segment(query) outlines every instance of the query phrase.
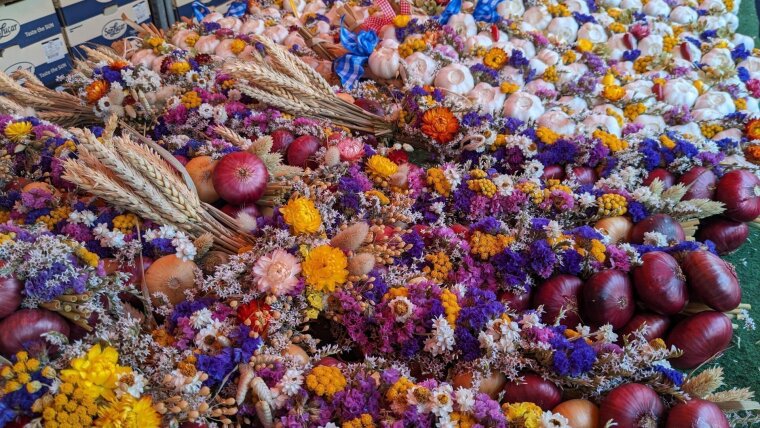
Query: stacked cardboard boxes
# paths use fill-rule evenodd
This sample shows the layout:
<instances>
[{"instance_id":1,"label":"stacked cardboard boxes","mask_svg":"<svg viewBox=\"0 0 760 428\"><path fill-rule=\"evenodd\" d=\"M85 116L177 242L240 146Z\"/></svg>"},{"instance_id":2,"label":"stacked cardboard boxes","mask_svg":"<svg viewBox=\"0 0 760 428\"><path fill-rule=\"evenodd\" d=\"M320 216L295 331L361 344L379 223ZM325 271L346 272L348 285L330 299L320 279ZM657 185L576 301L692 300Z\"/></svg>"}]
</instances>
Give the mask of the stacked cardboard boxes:
<instances>
[{"instance_id":1,"label":"stacked cardboard boxes","mask_svg":"<svg viewBox=\"0 0 760 428\"><path fill-rule=\"evenodd\" d=\"M64 24L64 34L73 55L78 55L82 54L80 46L97 44L109 46L115 41L136 34L137 30L127 22L124 17L137 24L148 22L152 19L148 0L90 0L57 0L59 5L59 13Z\"/></svg>"}]
</instances>

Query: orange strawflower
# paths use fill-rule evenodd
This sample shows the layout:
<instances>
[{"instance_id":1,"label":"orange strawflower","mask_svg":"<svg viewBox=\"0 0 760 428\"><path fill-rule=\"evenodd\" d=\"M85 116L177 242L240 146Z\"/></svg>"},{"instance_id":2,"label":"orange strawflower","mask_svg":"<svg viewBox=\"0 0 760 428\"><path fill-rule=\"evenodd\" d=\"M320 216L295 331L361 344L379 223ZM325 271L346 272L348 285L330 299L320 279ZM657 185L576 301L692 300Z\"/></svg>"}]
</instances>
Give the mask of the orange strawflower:
<instances>
[{"instance_id":1,"label":"orange strawflower","mask_svg":"<svg viewBox=\"0 0 760 428\"><path fill-rule=\"evenodd\" d=\"M87 86L86 91L86 95L88 103L93 104L95 103L108 93L110 86L108 82L103 80L96 80Z\"/></svg>"},{"instance_id":2,"label":"orange strawflower","mask_svg":"<svg viewBox=\"0 0 760 428\"><path fill-rule=\"evenodd\" d=\"M112 62L111 61L110 67L114 70L120 70L125 68L130 65L128 62L121 60L116 60Z\"/></svg>"},{"instance_id":3,"label":"orange strawflower","mask_svg":"<svg viewBox=\"0 0 760 428\"><path fill-rule=\"evenodd\" d=\"M749 122L746 127L746 132L749 139L752 140L760 139L760 119L754 119Z\"/></svg>"},{"instance_id":4,"label":"orange strawflower","mask_svg":"<svg viewBox=\"0 0 760 428\"><path fill-rule=\"evenodd\" d=\"M751 162L756 164L760 164L760 145L755 144L750 146L746 147L745 152L746 159Z\"/></svg>"},{"instance_id":5,"label":"orange strawflower","mask_svg":"<svg viewBox=\"0 0 760 428\"><path fill-rule=\"evenodd\" d=\"M423 114L421 130L426 135L430 137L440 144L445 144L453 140L459 129L459 123L457 119L449 109L444 107L436 107L427 111Z\"/></svg>"}]
</instances>

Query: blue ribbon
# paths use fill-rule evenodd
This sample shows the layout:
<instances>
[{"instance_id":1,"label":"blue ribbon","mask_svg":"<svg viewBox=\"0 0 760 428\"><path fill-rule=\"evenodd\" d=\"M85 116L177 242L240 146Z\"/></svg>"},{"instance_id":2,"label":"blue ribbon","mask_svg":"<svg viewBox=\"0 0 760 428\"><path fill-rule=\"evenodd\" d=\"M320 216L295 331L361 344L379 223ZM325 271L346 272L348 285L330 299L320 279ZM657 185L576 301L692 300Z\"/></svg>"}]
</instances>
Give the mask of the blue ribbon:
<instances>
[{"instance_id":1,"label":"blue ribbon","mask_svg":"<svg viewBox=\"0 0 760 428\"><path fill-rule=\"evenodd\" d=\"M445 25L448 21L451 16L460 12L462 4L462 0L451 0L441 14L437 19L440 24Z\"/></svg>"},{"instance_id":2,"label":"blue ribbon","mask_svg":"<svg viewBox=\"0 0 760 428\"><path fill-rule=\"evenodd\" d=\"M205 16L211 13L210 9L204 5L200 2L196 0L192 4L193 13L195 18L198 22L201 22Z\"/></svg>"},{"instance_id":3,"label":"blue ribbon","mask_svg":"<svg viewBox=\"0 0 760 428\"><path fill-rule=\"evenodd\" d=\"M227 11L223 16L230 17L241 17L247 12L247 2L244 0L239 0L231 3ZM196 20L200 23L204 18L204 17L211 13L210 9L199 1L197 0L192 3L193 14Z\"/></svg>"},{"instance_id":4,"label":"blue ribbon","mask_svg":"<svg viewBox=\"0 0 760 428\"><path fill-rule=\"evenodd\" d=\"M344 17L341 18L340 38L341 44L345 47L348 52L335 60L334 65L335 72L339 77L343 86L350 89L364 74L364 69L369 57L374 50L378 42L378 35L373 31L365 30L355 34L343 26Z\"/></svg>"},{"instance_id":5,"label":"blue ribbon","mask_svg":"<svg viewBox=\"0 0 760 428\"><path fill-rule=\"evenodd\" d=\"M473 12L473 18L477 21L492 23L498 22L500 18L497 12L497 7L499 3L504 0L478 0L477 4Z\"/></svg>"}]
</instances>

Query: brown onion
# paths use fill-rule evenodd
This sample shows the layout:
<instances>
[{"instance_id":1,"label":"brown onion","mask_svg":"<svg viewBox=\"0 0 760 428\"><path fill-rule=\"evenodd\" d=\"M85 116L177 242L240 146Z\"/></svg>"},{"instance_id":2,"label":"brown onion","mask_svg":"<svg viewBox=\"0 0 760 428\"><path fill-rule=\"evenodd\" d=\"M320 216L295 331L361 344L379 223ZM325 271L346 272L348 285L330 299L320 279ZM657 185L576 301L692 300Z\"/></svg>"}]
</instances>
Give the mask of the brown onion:
<instances>
[{"instance_id":1,"label":"brown onion","mask_svg":"<svg viewBox=\"0 0 760 428\"><path fill-rule=\"evenodd\" d=\"M175 305L185 300L185 296L184 291L192 288L195 284L195 270L197 267L195 263L191 261L184 261L171 254L160 258L154 261L152 265L146 270L144 277L147 287L152 296L155 293L162 293L167 296L169 302ZM154 304L160 304L161 300L153 297Z\"/></svg>"},{"instance_id":2,"label":"brown onion","mask_svg":"<svg viewBox=\"0 0 760 428\"><path fill-rule=\"evenodd\" d=\"M737 221L747 222L751 221L760 216L760 179L754 174L745 170L734 170L724 175L718 182L716 194L716 199L724 203L726 210L724 214L730 218Z\"/></svg>"},{"instance_id":3,"label":"brown onion","mask_svg":"<svg viewBox=\"0 0 760 428\"><path fill-rule=\"evenodd\" d=\"M716 216L703 221L700 225L696 235L697 240L704 242L708 240L713 242L718 253L722 255L727 254L739 248L747 239L749 235L749 227L746 223L736 221L720 216Z\"/></svg>"},{"instance_id":4,"label":"brown onion","mask_svg":"<svg viewBox=\"0 0 760 428\"><path fill-rule=\"evenodd\" d=\"M712 170L699 166L697 166L692 168L680 177L679 182L680 183L689 187L682 200L703 199L712 199L715 194L716 185L717 181L717 177Z\"/></svg>"},{"instance_id":5,"label":"brown onion","mask_svg":"<svg viewBox=\"0 0 760 428\"><path fill-rule=\"evenodd\" d=\"M50 332L56 332L68 337L70 331L69 327L64 318L53 312L43 309L23 309L14 313L0 321L0 353L7 358L19 351L40 345L45 343L42 334Z\"/></svg>"},{"instance_id":6,"label":"brown onion","mask_svg":"<svg viewBox=\"0 0 760 428\"><path fill-rule=\"evenodd\" d=\"M633 279L638 299L645 304L648 309L661 314L672 315L682 311L687 302L688 295L684 276L675 258L664 252L655 251L644 254L641 258L643 263L633 270Z\"/></svg>"},{"instance_id":7,"label":"brown onion","mask_svg":"<svg viewBox=\"0 0 760 428\"><path fill-rule=\"evenodd\" d=\"M592 325L597 327L609 323L616 329L623 327L633 316L635 307L631 282L627 274L617 270L605 270L592 275L581 288L581 307L584 320Z\"/></svg>"},{"instance_id":8,"label":"brown onion","mask_svg":"<svg viewBox=\"0 0 760 428\"><path fill-rule=\"evenodd\" d=\"M725 415L718 405L712 402L698 398L694 398L685 403L681 403L676 405L670 409L667 419L666 428L729 428L729 423Z\"/></svg>"},{"instance_id":9,"label":"brown onion","mask_svg":"<svg viewBox=\"0 0 760 428\"><path fill-rule=\"evenodd\" d=\"M219 196L213 185L212 177L214 168L217 162L209 156L200 156L192 159L187 163L186 168L196 188L199 197L203 202L212 203L218 200Z\"/></svg>"},{"instance_id":10,"label":"brown onion","mask_svg":"<svg viewBox=\"0 0 760 428\"><path fill-rule=\"evenodd\" d=\"M644 185L649 186L655 179L659 179L663 184L663 188L666 189L670 187L675 184L675 177L668 170L660 168L656 168L650 172L643 182Z\"/></svg>"},{"instance_id":11,"label":"brown onion","mask_svg":"<svg viewBox=\"0 0 760 428\"><path fill-rule=\"evenodd\" d=\"M562 309L565 308L564 317L561 321L562 324L570 327L574 327L581 322L579 307L579 298L581 289L583 284L582 280L577 277L570 275L562 274L551 278L544 282L537 288L533 298L533 306L536 307L543 305L544 311L541 317L543 321L548 324L554 324Z\"/></svg>"},{"instance_id":12,"label":"brown onion","mask_svg":"<svg viewBox=\"0 0 760 428\"><path fill-rule=\"evenodd\" d=\"M628 217L620 216L613 217L609 217L603 218L596 222L594 227L610 237L611 243L618 243L630 241L632 229L633 229L633 222Z\"/></svg>"},{"instance_id":13,"label":"brown onion","mask_svg":"<svg viewBox=\"0 0 760 428\"><path fill-rule=\"evenodd\" d=\"M735 309L741 302L742 292L733 266L719 257L707 251L700 250L687 253L683 258L681 264L687 279L690 294L717 311L729 311Z\"/></svg>"},{"instance_id":14,"label":"brown onion","mask_svg":"<svg viewBox=\"0 0 760 428\"><path fill-rule=\"evenodd\" d=\"M621 330L621 336L625 336L630 334L646 325L646 329L644 336L648 342L657 338L664 338L668 328L670 325L670 318L664 315L652 313L636 313L633 317Z\"/></svg>"},{"instance_id":15,"label":"brown onion","mask_svg":"<svg viewBox=\"0 0 760 428\"><path fill-rule=\"evenodd\" d=\"M583 399L572 399L561 403L552 409L552 412L560 414L569 420L569 426L573 428L595 428L599 427L599 409L593 402Z\"/></svg>"},{"instance_id":16,"label":"brown onion","mask_svg":"<svg viewBox=\"0 0 760 428\"><path fill-rule=\"evenodd\" d=\"M14 277L8 277L4 278L0 278L0 319L7 317L16 311L20 305L23 298L22 294L23 284Z\"/></svg>"},{"instance_id":17,"label":"brown onion","mask_svg":"<svg viewBox=\"0 0 760 428\"><path fill-rule=\"evenodd\" d=\"M506 377L500 371L494 371L487 377L483 377L479 385L478 392L484 393L488 395L493 399L496 399L506 384ZM455 375L452 379L452 385L456 388L460 387L467 388L471 388L473 385L473 373L469 371Z\"/></svg>"},{"instance_id":18,"label":"brown onion","mask_svg":"<svg viewBox=\"0 0 760 428\"><path fill-rule=\"evenodd\" d=\"M728 347L733 334L731 322L727 316L720 312L707 311L698 313L678 323L669 334L666 342L668 347L675 346L683 351L683 356L670 360L673 366L682 369L688 369L696 367L723 351Z\"/></svg>"},{"instance_id":19,"label":"brown onion","mask_svg":"<svg viewBox=\"0 0 760 428\"><path fill-rule=\"evenodd\" d=\"M618 428L657 428L665 411L665 407L657 393L649 387L641 384L633 383L621 385L614 389L605 397L600 406L599 415L599 426L605 426L610 421L616 422Z\"/></svg>"},{"instance_id":20,"label":"brown onion","mask_svg":"<svg viewBox=\"0 0 760 428\"><path fill-rule=\"evenodd\" d=\"M670 216L666 214L656 214L646 218L633 226L631 237L631 242L637 244L643 244L645 232L657 232L666 236L669 243L678 243L685 240L685 234L680 224Z\"/></svg>"},{"instance_id":21,"label":"brown onion","mask_svg":"<svg viewBox=\"0 0 760 428\"><path fill-rule=\"evenodd\" d=\"M507 383L504 389L503 401L506 403L527 402L531 402L539 406L544 410L549 410L553 408L561 402L561 392L555 384L534 374L525 374L522 380Z\"/></svg>"}]
</instances>

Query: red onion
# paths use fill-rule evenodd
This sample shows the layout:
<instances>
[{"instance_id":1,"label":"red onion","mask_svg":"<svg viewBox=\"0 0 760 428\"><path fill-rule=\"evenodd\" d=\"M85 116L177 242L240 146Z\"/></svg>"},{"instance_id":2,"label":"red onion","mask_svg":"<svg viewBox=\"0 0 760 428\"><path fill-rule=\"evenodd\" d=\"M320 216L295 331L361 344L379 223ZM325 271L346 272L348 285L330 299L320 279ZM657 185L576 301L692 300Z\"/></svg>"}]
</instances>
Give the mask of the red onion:
<instances>
[{"instance_id":1,"label":"red onion","mask_svg":"<svg viewBox=\"0 0 760 428\"><path fill-rule=\"evenodd\" d=\"M675 314L681 311L687 303L688 295L684 276L675 258L664 252L655 251L647 253L642 256L642 265L635 268L633 272L633 279L638 299L654 312L669 315Z\"/></svg>"},{"instance_id":2,"label":"red onion","mask_svg":"<svg viewBox=\"0 0 760 428\"><path fill-rule=\"evenodd\" d=\"M562 180L564 177L564 169L559 165L549 165L545 167L541 178L544 180L551 179L557 179Z\"/></svg>"},{"instance_id":3,"label":"red onion","mask_svg":"<svg viewBox=\"0 0 760 428\"><path fill-rule=\"evenodd\" d=\"M503 291L500 296L500 301L506 304L508 304L510 309L517 312L522 312L530 307L531 296L531 292L527 292L519 293L511 291Z\"/></svg>"},{"instance_id":4,"label":"red onion","mask_svg":"<svg viewBox=\"0 0 760 428\"><path fill-rule=\"evenodd\" d=\"M174 157L184 166L186 166L189 161L189 160L186 156L180 155L175 155Z\"/></svg>"},{"instance_id":5,"label":"red onion","mask_svg":"<svg viewBox=\"0 0 760 428\"><path fill-rule=\"evenodd\" d=\"M718 311L727 311L735 309L741 303L741 289L733 266L719 257L707 251L700 250L687 253L682 260L682 267L685 273L691 294L705 304Z\"/></svg>"},{"instance_id":6,"label":"red onion","mask_svg":"<svg viewBox=\"0 0 760 428\"><path fill-rule=\"evenodd\" d=\"M716 251L722 255L727 254L739 248L747 240L749 233L749 227L746 223L736 221L720 216L716 216L708 219L700 224L699 228L696 234L697 240L704 242L708 240L712 241L715 245Z\"/></svg>"},{"instance_id":7,"label":"red onion","mask_svg":"<svg viewBox=\"0 0 760 428\"><path fill-rule=\"evenodd\" d=\"M508 382L504 388L504 392L503 400L505 403L528 402L533 402L544 410L550 410L560 403L562 399L561 392L555 384L534 374L525 374L522 381Z\"/></svg>"},{"instance_id":8,"label":"red onion","mask_svg":"<svg viewBox=\"0 0 760 428\"><path fill-rule=\"evenodd\" d=\"M672 173L665 169L661 168L653 169L644 180L643 183L644 185L649 186L655 179L659 179L663 184L663 188L666 189L670 187L675 184L675 178Z\"/></svg>"},{"instance_id":9,"label":"red onion","mask_svg":"<svg viewBox=\"0 0 760 428\"><path fill-rule=\"evenodd\" d=\"M232 204L239 205L253 203L261 197L266 189L266 185L269 178L269 174L264 164L256 155L242 151L227 154L220 160L214 169L212 177L214 188L223 199Z\"/></svg>"},{"instance_id":10,"label":"red onion","mask_svg":"<svg viewBox=\"0 0 760 428\"><path fill-rule=\"evenodd\" d=\"M581 289L581 307L584 320L594 326L600 326L607 323L611 324L614 329L622 328L633 316L635 307L631 282L627 274L616 270L605 270L595 274L588 279Z\"/></svg>"},{"instance_id":11,"label":"red onion","mask_svg":"<svg viewBox=\"0 0 760 428\"><path fill-rule=\"evenodd\" d=\"M646 324L647 328L644 336L648 342L657 338L663 338L670 324L670 318L664 315L652 313L636 313L633 317L621 330L621 336L628 335L639 329Z\"/></svg>"},{"instance_id":12,"label":"red onion","mask_svg":"<svg viewBox=\"0 0 760 428\"><path fill-rule=\"evenodd\" d=\"M67 336L69 335L69 327L64 318L53 312L43 309L22 309L0 321L0 354L9 357L19 351L34 346L43 342L41 335L48 332L57 332Z\"/></svg>"},{"instance_id":13,"label":"red onion","mask_svg":"<svg viewBox=\"0 0 760 428\"><path fill-rule=\"evenodd\" d=\"M680 177L679 183L690 186L682 199L684 200L701 199L712 199L715 193L717 178L713 171L709 169L699 166L697 166L692 168Z\"/></svg>"},{"instance_id":14,"label":"red onion","mask_svg":"<svg viewBox=\"0 0 760 428\"><path fill-rule=\"evenodd\" d=\"M309 135L305 135L295 139L290 145L287 150L287 154L286 156L288 164L294 166L303 167L305 168L309 162L311 156L313 156L321 146L321 141L316 137Z\"/></svg>"},{"instance_id":15,"label":"red onion","mask_svg":"<svg viewBox=\"0 0 760 428\"><path fill-rule=\"evenodd\" d=\"M0 319L8 316L15 312L20 305L23 298L22 294L23 284L14 277L9 277L5 278L0 278Z\"/></svg>"},{"instance_id":16,"label":"red onion","mask_svg":"<svg viewBox=\"0 0 760 428\"><path fill-rule=\"evenodd\" d=\"M357 106L370 113L381 117L385 117L385 111L382 105L378 102L370 99L362 98L357 98L354 103Z\"/></svg>"},{"instance_id":17,"label":"red onion","mask_svg":"<svg viewBox=\"0 0 760 428\"><path fill-rule=\"evenodd\" d=\"M678 323L669 334L666 342L669 347L673 345L684 352L682 356L671 360L673 366L682 369L690 369L698 366L727 348L731 340L733 332L731 322L727 316L720 312L707 311L698 313Z\"/></svg>"},{"instance_id":18,"label":"red onion","mask_svg":"<svg viewBox=\"0 0 760 428\"><path fill-rule=\"evenodd\" d=\"M745 170L734 170L724 175L718 182L716 194L716 199L724 203L726 208L725 215L736 221L749 222L760 216L760 179L754 174Z\"/></svg>"},{"instance_id":19,"label":"red onion","mask_svg":"<svg viewBox=\"0 0 760 428\"><path fill-rule=\"evenodd\" d=\"M573 175L575 176L578 183L582 185L593 184L597 181L597 175L593 168L587 167L573 167L572 170Z\"/></svg>"},{"instance_id":20,"label":"red onion","mask_svg":"<svg viewBox=\"0 0 760 428\"><path fill-rule=\"evenodd\" d=\"M621 385L614 389L605 397L600 406L600 426L605 426L610 419L617 423L617 428L657 428L665 411L665 407L657 393L647 386L635 383Z\"/></svg>"},{"instance_id":21,"label":"red onion","mask_svg":"<svg viewBox=\"0 0 760 428\"><path fill-rule=\"evenodd\" d=\"M254 218L258 218L261 214L258 208L253 204L238 206L227 204L221 208L221 211L233 218L237 218L241 214L245 214L250 216Z\"/></svg>"},{"instance_id":22,"label":"red onion","mask_svg":"<svg viewBox=\"0 0 760 428\"><path fill-rule=\"evenodd\" d=\"M670 409L667 419L666 428L729 428L729 423L724 413L715 403L702 399L694 398L685 403L681 403L676 405Z\"/></svg>"},{"instance_id":23,"label":"red onion","mask_svg":"<svg viewBox=\"0 0 760 428\"><path fill-rule=\"evenodd\" d=\"M290 145L295 139L295 136L288 130L283 128L279 128L271 132L270 136L272 139L273 143L270 151L273 153L276 152L284 153Z\"/></svg>"},{"instance_id":24,"label":"red onion","mask_svg":"<svg viewBox=\"0 0 760 428\"><path fill-rule=\"evenodd\" d=\"M631 239L632 243L641 244L644 242L644 234L648 232L658 232L666 236L669 242L673 242L677 243L685 240L685 234L680 224L670 216L666 214L656 214L646 218L640 222L635 224L632 231Z\"/></svg>"},{"instance_id":25,"label":"red onion","mask_svg":"<svg viewBox=\"0 0 760 428\"><path fill-rule=\"evenodd\" d=\"M542 319L545 323L554 324L562 308L565 308L565 316L561 322L563 325L574 327L581 322L579 307L579 301L580 291L583 285L582 280L577 277L570 275L561 274L550 278L538 287L533 298L533 306L537 308L540 304L544 306L544 312L542 315Z\"/></svg>"}]
</instances>

